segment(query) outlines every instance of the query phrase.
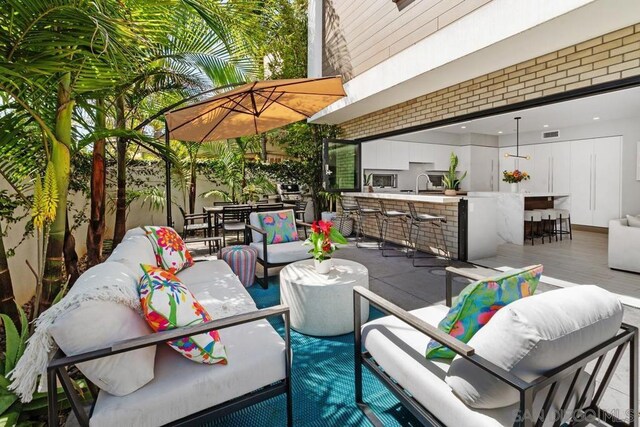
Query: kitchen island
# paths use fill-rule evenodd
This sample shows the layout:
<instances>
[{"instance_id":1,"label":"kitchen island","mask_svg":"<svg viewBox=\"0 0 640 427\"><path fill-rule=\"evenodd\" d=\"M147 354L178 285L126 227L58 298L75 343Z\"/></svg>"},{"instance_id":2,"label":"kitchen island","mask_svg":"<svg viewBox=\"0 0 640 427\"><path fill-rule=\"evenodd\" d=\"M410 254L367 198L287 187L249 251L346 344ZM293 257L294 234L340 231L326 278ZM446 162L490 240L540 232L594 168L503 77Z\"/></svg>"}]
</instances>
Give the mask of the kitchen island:
<instances>
[{"instance_id":1,"label":"kitchen island","mask_svg":"<svg viewBox=\"0 0 640 427\"><path fill-rule=\"evenodd\" d=\"M360 193L343 193L343 199L345 203L353 204L357 198L362 207L375 208L380 208L380 200L384 201L385 209L409 212L406 202L409 201L414 203L418 212L445 217L447 222L443 224L443 230L448 250L452 259L466 259L466 202L462 197L439 194L418 195L409 193L373 193L364 192ZM427 232L422 232L417 240L419 249L440 254L434 233L424 227ZM388 228L386 241L402 245L408 244L401 226L394 223ZM367 218L363 225L364 234L377 240L379 233L375 219Z\"/></svg>"},{"instance_id":2,"label":"kitchen island","mask_svg":"<svg viewBox=\"0 0 640 427\"><path fill-rule=\"evenodd\" d=\"M495 222L498 236L498 243L511 243L519 245L524 245L524 211L528 210L549 208L570 209L569 198L569 194L563 193L524 193L502 192L469 192L467 196L470 199L477 199L488 198L496 200L495 209L495 214L482 219L487 222Z\"/></svg>"}]
</instances>

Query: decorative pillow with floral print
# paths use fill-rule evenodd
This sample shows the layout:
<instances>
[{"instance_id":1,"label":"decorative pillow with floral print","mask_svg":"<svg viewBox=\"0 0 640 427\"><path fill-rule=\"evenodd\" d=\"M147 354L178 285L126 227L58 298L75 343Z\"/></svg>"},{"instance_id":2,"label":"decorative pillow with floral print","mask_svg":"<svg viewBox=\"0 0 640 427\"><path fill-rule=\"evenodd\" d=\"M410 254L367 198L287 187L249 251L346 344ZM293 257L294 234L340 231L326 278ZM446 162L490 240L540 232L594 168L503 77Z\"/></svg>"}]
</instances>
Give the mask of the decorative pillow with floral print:
<instances>
[{"instance_id":1,"label":"decorative pillow with floral print","mask_svg":"<svg viewBox=\"0 0 640 427\"><path fill-rule=\"evenodd\" d=\"M140 265L145 273L140 282L139 289L141 304L145 318L152 329L156 332L199 324L212 320L210 316L181 281L172 273L156 266ZM225 347L220 341L218 332L216 330L167 342L170 346L187 358L196 362L207 364L227 363Z\"/></svg>"},{"instance_id":2,"label":"decorative pillow with floral print","mask_svg":"<svg viewBox=\"0 0 640 427\"><path fill-rule=\"evenodd\" d=\"M284 210L284 211L260 213L258 215L262 227L267 233L266 240L268 244L288 243L289 242L298 241L299 239L297 227L292 210Z\"/></svg>"},{"instance_id":3,"label":"decorative pillow with floral print","mask_svg":"<svg viewBox=\"0 0 640 427\"><path fill-rule=\"evenodd\" d=\"M543 265L536 265L519 269L511 270L470 284L462 291L443 320L438 324L438 328L461 341L467 343L493 316L499 309L516 300L532 295L537 287L543 270ZM438 358L451 359L455 357L456 353L432 339L427 346L426 353L426 358Z\"/></svg>"},{"instance_id":4,"label":"decorative pillow with floral print","mask_svg":"<svg viewBox=\"0 0 640 427\"><path fill-rule=\"evenodd\" d=\"M173 228L161 226L145 226L142 227L154 248L157 266L169 271L176 273L183 269L190 267L194 264L192 256L187 249L183 240Z\"/></svg>"}]
</instances>

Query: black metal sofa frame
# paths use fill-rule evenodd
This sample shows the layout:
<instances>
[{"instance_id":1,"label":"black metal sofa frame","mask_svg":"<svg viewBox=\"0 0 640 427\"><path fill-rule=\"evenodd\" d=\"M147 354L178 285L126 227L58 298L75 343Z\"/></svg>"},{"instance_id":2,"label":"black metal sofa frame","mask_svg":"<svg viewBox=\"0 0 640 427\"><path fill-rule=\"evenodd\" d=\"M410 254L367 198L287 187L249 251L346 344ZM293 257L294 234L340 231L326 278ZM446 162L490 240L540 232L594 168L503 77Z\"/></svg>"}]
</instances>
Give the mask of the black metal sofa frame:
<instances>
[{"instance_id":1,"label":"black metal sofa frame","mask_svg":"<svg viewBox=\"0 0 640 427\"><path fill-rule=\"evenodd\" d=\"M292 262L276 263L268 263L268 245L266 241L267 232L265 230L247 223L245 226L245 243L249 243L252 242L252 235L251 231L255 231L263 236L262 242L263 248L264 260L257 257L256 261L263 267L263 278L256 277L257 281L263 289L268 289L268 277L269 279L268 269L274 267L281 267L289 264ZM296 226L303 227L305 234L305 240L308 235L307 229L311 227L311 224L296 219Z\"/></svg>"},{"instance_id":2,"label":"black metal sofa frame","mask_svg":"<svg viewBox=\"0 0 640 427\"><path fill-rule=\"evenodd\" d=\"M284 320L285 362L285 378L279 381L247 394L167 424L169 426L186 426L197 425L226 415L281 394L286 394L287 426L293 427L292 410L290 324L289 307L284 304L247 313L228 317L193 326L160 332L116 343L110 347L72 356L66 356L60 349L49 363L47 372L48 398L48 426L58 427L58 410L57 393L50 390L57 390L57 380L59 380L70 403L71 407L81 426L89 426L90 417L98 395L92 391L94 401L88 414L81 399L66 369L80 363L159 344L164 345L168 341L211 331L230 327L272 317L283 316ZM89 390L96 390L95 385Z\"/></svg>"},{"instance_id":3,"label":"black metal sofa frame","mask_svg":"<svg viewBox=\"0 0 640 427\"><path fill-rule=\"evenodd\" d=\"M418 402L399 384L384 371L367 351L362 349L361 324L360 312L362 298L385 314L394 316L422 333L452 349L454 352L518 391L520 396L519 405L519 413L513 426L520 427L542 426L546 418L551 414L550 409L558 390L560 381L572 375L572 381L564 399L560 411L564 412L570 403L570 398L578 378L590 362L596 361L587 384L574 410L574 420L588 421L596 418L610 425L636 427L640 426L638 412L638 327L623 323L617 335L564 364L554 369L532 382L525 381L476 354L474 349L370 291L357 286L354 290L354 341L355 371L355 398L357 406L374 426L382 426L381 421L363 400L362 379L362 365L366 366L422 424L434 426L445 426L430 411ZM629 421L627 422L600 408L599 404L609 384L624 353L629 347ZM589 405L585 406L587 399L587 391L598 374L605 365L605 358L613 350L613 355ZM475 280L479 277L454 268L448 268L447 293L447 302L450 306L451 294L451 274L458 274ZM533 401L537 392L551 386L539 414L533 414ZM558 419L554 427L561 423Z\"/></svg>"}]
</instances>

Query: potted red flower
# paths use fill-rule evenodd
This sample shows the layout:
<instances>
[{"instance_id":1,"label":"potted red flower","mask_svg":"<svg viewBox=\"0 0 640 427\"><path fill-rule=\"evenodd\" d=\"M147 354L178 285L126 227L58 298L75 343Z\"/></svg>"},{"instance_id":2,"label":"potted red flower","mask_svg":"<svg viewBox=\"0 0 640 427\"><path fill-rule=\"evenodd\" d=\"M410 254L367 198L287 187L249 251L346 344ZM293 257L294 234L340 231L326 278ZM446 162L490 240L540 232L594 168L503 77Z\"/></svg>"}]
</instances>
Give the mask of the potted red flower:
<instances>
[{"instance_id":1,"label":"potted red flower","mask_svg":"<svg viewBox=\"0 0 640 427\"><path fill-rule=\"evenodd\" d=\"M321 221L313 221L311 228L312 232L304 243L313 246L309 253L313 254L316 271L321 274L328 274L331 268L331 254L338 249L336 244L346 244L348 243L344 236L334 227L332 221Z\"/></svg>"}]
</instances>

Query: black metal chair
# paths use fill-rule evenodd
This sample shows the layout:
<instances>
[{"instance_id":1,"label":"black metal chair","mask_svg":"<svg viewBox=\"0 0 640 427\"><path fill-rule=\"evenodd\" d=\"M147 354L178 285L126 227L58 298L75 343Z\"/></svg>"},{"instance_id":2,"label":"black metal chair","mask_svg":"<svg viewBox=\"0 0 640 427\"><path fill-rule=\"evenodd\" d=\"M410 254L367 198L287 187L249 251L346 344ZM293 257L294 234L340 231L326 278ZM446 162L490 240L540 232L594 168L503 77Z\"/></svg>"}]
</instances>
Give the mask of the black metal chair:
<instances>
[{"instance_id":1,"label":"black metal chair","mask_svg":"<svg viewBox=\"0 0 640 427\"><path fill-rule=\"evenodd\" d=\"M282 210L285 204L281 203L260 203L256 205L256 211L259 212L266 212Z\"/></svg>"},{"instance_id":2,"label":"black metal chair","mask_svg":"<svg viewBox=\"0 0 640 427\"><path fill-rule=\"evenodd\" d=\"M356 235L356 247L360 247L361 242L364 238L364 226L363 222L368 218L374 218L378 229L378 247L380 248L382 232L380 219L381 211L379 208L371 208L363 206L360 201L356 197L356 202L357 208L356 213L357 219L359 226Z\"/></svg>"},{"instance_id":3,"label":"black metal chair","mask_svg":"<svg viewBox=\"0 0 640 427\"><path fill-rule=\"evenodd\" d=\"M234 205L232 206L223 206L221 226L223 238L223 246L227 247L226 238L227 232L236 232L236 241L240 241L240 233L244 233L247 221L252 209L249 205Z\"/></svg>"},{"instance_id":4,"label":"black metal chair","mask_svg":"<svg viewBox=\"0 0 640 427\"><path fill-rule=\"evenodd\" d=\"M307 200L297 200L295 204L294 212L297 220L304 221L305 219L304 217L308 202Z\"/></svg>"},{"instance_id":5,"label":"black metal chair","mask_svg":"<svg viewBox=\"0 0 640 427\"><path fill-rule=\"evenodd\" d=\"M381 241L380 246L381 252L383 257L396 256L405 256L405 254L393 255L386 255L385 252L387 233L389 224L397 223L401 226L405 240L409 241L407 232L409 227L408 223L410 216L408 213L394 210L388 210L382 199L379 199L381 214L380 213L381 221Z\"/></svg>"},{"instance_id":6,"label":"black metal chair","mask_svg":"<svg viewBox=\"0 0 640 427\"><path fill-rule=\"evenodd\" d=\"M208 237L209 224L208 221L208 216L206 213L200 214L187 214L180 205L179 210L183 218L184 223L183 227L182 236L184 240L189 234L194 234L198 232L203 232L203 237Z\"/></svg>"},{"instance_id":7,"label":"black metal chair","mask_svg":"<svg viewBox=\"0 0 640 427\"><path fill-rule=\"evenodd\" d=\"M443 224L447 222L445 217L426 214L418 213L414 203L412 202L407 202L410 211L409 246L413 248L412 253L412 263L414 267L434 267L437 265L416 265L416 258L436 258L440 255L435 253L430 253L424 256L417 257L418 247L418 239L424 225L430 226L433 232L436 243L436 249L443 252L442 254L448 264L451 258L447 246L446 240L443 229ZM440 238L443 242L441 247ZM415 230L415 239L413 236Z\"/></svg>"}]
</instances>

